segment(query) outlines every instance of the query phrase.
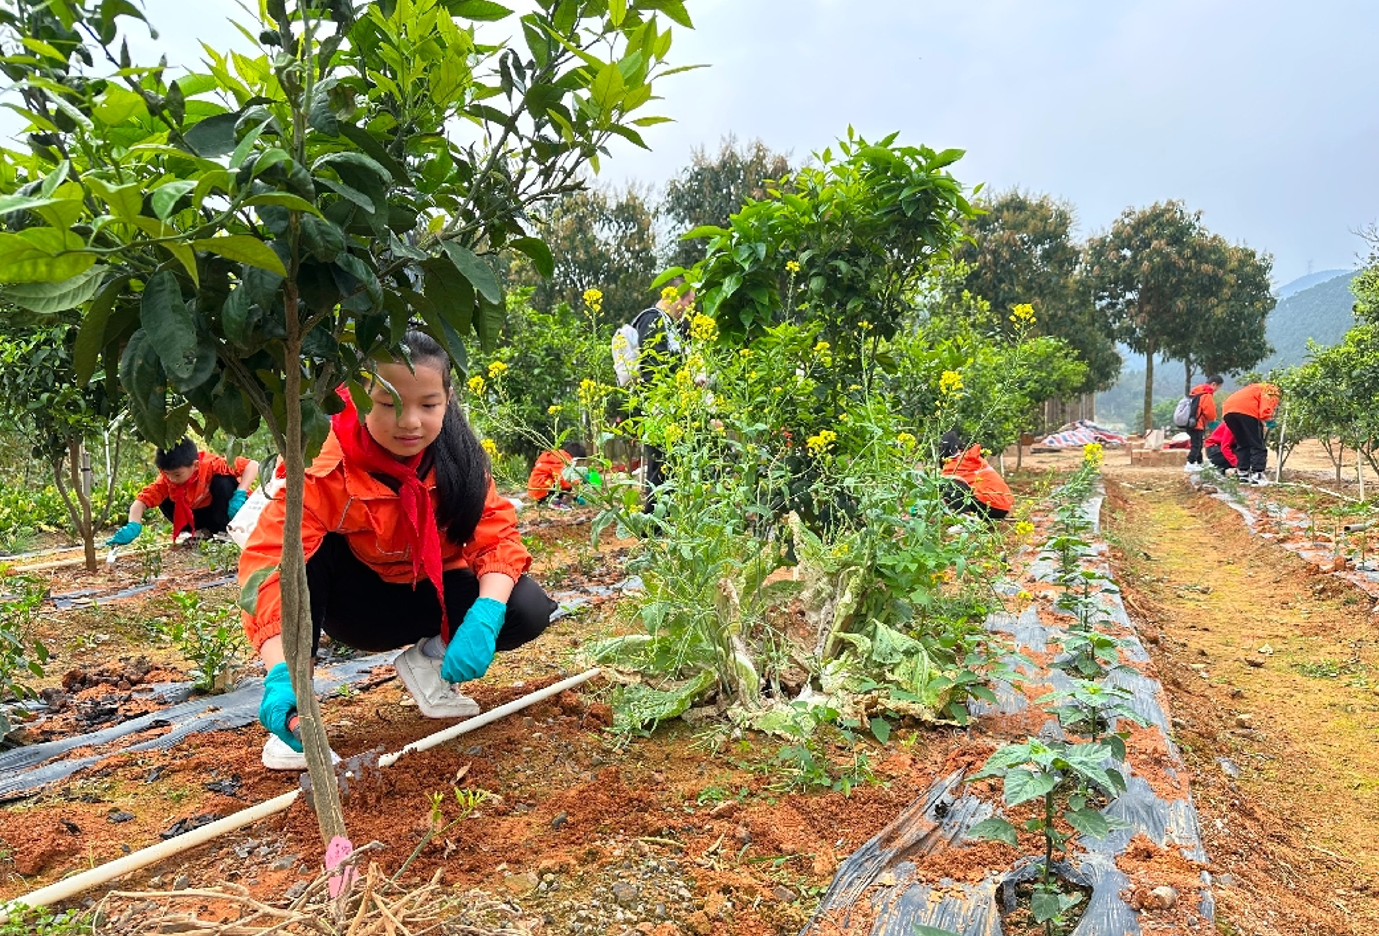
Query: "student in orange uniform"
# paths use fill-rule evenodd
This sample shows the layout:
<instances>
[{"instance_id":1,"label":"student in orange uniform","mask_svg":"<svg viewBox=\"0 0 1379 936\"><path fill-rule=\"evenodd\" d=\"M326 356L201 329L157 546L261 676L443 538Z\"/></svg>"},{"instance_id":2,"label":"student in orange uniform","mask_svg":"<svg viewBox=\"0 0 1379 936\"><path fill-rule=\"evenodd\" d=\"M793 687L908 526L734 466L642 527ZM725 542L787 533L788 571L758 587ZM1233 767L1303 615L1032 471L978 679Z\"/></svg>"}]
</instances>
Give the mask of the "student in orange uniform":
<instances>
[{"instance_id":1,"label":"student in orange uniform","mask_svg":"<svg viewBox=\"0 0 1379 936\"><path fill-rule=\"evenodd\" d=\"M561 449L544 452L538 457L528 480L528 495L533 501L540 502L554 493L553 503L559 502L563 493L572 489L572 482L565 477L565 469L572 465L577 458L584 458L586 454L583 444L576 442L568 442Z\"/></svg>"},{"instance_id":2,"label":"student in orange uniform","mask_svg":"<svg viewBox=\"0 0 1379 936\"><path fill-rule=\"evenodd\" d=\"M128 522L107 541L107 545L120 546L133 541L143 530L142 520L147 509L157 507L172 523L174 540L183 532L213 534L222 533L245 502L258 474L258 462L242 457L236 458L232 467L220 456L198 451L192 440L184 439L171 449L155 452L155 464L159 471L158 478L143 489L132 504L128 514Z\"/></svg>"},{"instance_id":3,"label":"student in orange uniform","mask_svg":"<svg viewBox=\"0 0 1379 936\"><path fill-rule=\"evenodd\" d=\"M479 707L453 685L483 676L497 651L513 650L542 634L556 605L526 572L532 560L519 537L514 506L496 493L486 454L465 420L452 393L451 361L439 345L421 332L409 331L404 339L413 367L399 361L379 365L370 411L361 417L347 395L320 453L307 470L302 532L315 640L323 632L343 644L371 652L407 647L394 661L399 676L425 717L450 718L476 714ZM288 726L296 706L281 639L281 598L278 574L285 514L284 493L279 493L264 509L240 556L240 590L255 589L253 609L242 614L247 636L268 670L259 718L269 733L262 760L270 769L303 769L301 747ZM397 406L384 381L398 393Z\"/></svg>"},{"instance_id":4,"label":"student in orange uniform","mask_svg":"<svg viewBox=\"0 0 1379 936\"><path fill-rule=\"evenodd\" d=\"M1268 451L1265 440L1265 422L1272 418L1278 407L1281 395L1278 386L1262 382L1245 386L1229 396L1223 406L1223 420L1234 437L1238 476L1241 482L1256 485L1265 485Z\"/></svg>"},{"instance_id":5,"label":"student in orange uniform","mask_svg":"<svg viewBox=\"0 0 1379 936\"><path fill-rule=\"evenodd\" d=\"M1203 444L1206 434L1206 427L1216 421L1217 413L1213 395L1224 383L1224 379L1218 375L1210 375L1207 381L1192 388L1188 396L1198 398L1197 418L1187 429L1190 439L1190 448L1185 468L1188 471L1200 470L1203 464Z\"/></svg>"},{"instance_id":6,"label":"student in orange uniform","mask_svg":"<svg viewBox=\"0 0 1379 936\"><path fill-rule=\"evenodd\" d=\"M1219 423L1216 428L1205 441L1205 452L1208 459L1215 468L1224 474L1233 474L1236 468L1237 460L1234 448L1234 438L1227 424L1223 421Z\"/></svg>"},{"instance_id":7,"label":"student in orange uniform","mask_svg":"<svg viewBox=\"0 0 1379 936\"><path fill-rule=\"evenodd\" d=\"M945 460L940 473L945 479L944 502L951 508L959 512L978 513L992 520L1005 518L1013 507L1013 494L1003 479L986 461L978 444L966 448L957 433L949 431L940 440L940 456Z\"/></svg>"}]
</instances>

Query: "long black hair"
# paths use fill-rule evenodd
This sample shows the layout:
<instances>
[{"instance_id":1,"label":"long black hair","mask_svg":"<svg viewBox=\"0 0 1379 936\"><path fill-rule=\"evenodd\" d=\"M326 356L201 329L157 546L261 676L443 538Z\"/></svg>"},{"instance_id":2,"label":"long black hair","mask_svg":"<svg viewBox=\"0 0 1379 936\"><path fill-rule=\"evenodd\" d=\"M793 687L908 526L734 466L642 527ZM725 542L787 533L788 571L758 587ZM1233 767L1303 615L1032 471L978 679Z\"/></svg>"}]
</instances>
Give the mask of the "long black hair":
<instances>
[{"instance_id":1,"label":"long black hair","mask_svg":"<svg viewBox=\"0 0 1379 936\"><path fill-rule=\"evenodd\" d=\"M488 456L461 411L452 389L452 369L450 357L436 341L421 331L408 330L403 341L413 368L426 365L439 371L449 399L440 433L430 448L433 459L438 497L435 512L437 525L454 545L465 545L472 537L484 510L491 474Z\"/></svg>"}]
</instances>

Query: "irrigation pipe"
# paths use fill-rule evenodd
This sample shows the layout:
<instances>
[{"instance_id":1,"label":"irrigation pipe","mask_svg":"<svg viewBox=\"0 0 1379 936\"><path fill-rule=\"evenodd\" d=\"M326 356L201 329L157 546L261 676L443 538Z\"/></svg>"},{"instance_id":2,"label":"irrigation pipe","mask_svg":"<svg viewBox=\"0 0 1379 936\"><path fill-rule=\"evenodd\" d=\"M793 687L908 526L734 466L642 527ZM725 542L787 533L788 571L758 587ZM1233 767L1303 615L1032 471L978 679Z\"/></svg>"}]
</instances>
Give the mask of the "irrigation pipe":
<instances>
[{"instance_id":1,"label":"irrigation pipe","mask_svg":"<svg viewBox=\"0 0 1379 936\"><path fill-rule=\"evenodd\" d=\"M257 821L288 809L302 792L299 788L245 809L191 831L0 904L0 925L9 922L11 913L21 906L35 908L48 906L197 846ZM425 737L393 753L382 755L377 762L381 768L391 766L406 754L431 748L586 682L601 671L595 667Z\"/></svg>"}]
</instances>

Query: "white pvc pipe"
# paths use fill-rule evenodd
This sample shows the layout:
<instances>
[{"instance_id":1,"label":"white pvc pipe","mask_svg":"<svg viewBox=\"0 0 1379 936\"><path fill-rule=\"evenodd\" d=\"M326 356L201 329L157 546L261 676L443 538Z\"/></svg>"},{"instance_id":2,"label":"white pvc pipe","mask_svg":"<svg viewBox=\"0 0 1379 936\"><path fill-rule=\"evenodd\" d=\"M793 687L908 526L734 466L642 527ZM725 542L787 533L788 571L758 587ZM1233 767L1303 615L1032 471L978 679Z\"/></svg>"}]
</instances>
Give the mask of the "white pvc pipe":
<instances>
[{"instance_id":1,"label":"white pvc pipe","mask_svg":"<svg viewBox=\"0 0 1379 936\"><path fill-rule=\"evenodd\" d=\"M286 810L295 802L301 791L296 789L183 834L13 899L0 906L0 925L9 922L11 911L21 905L31 908L45 907L73 897L80 893L194 847L259 820ZM379 767L389 767L406 754L431 748L587 681L600 672L599 668L593 668L413 742L397 752L380 756Z\"/></svg>"}]
</instances>

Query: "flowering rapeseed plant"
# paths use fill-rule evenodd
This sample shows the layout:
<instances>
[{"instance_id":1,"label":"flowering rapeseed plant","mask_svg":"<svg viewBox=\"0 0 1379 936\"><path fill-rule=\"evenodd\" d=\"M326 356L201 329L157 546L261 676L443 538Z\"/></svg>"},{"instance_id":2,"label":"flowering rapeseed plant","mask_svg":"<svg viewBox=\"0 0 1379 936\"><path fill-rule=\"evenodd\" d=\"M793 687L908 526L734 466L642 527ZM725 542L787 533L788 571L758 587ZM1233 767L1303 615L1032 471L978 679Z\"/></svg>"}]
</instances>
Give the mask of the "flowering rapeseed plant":
<instances>
[{"instance_id":1,"label":"flowering rapeseed plant","mask_svg":"<svg viewBox=\"0 0 1379 936\"><path fill-rule=\"evenodd\" d=\"M1014 305L1009 320L1017 325L1025 326L1034 324L1036 319L1032 305L1027 303Z\"/></svg>"},{"instance_id":2,"label":"flowering rapeseed plant","mask_svg":"<svg viewBox=\"0 0 1379 936\"><path fill-rule=\"evenodd\" d=\"M1031 535L1035 530L1033 523L1028 521L1020 521L1015 524L1014 530L1017 535L1023 537Z\"/></svg>"},{"instance_id":3,"label":"flowering rapeseed plant","mask_svg":"<svg viewBox=\"0 0 1379 936\"><path fill-rule=\"evenodd\" d=\"M470 392L475 395L481 395L484 391L486 387L486 383L484 377L476 374L467 381L467 386Z\"/></svg>"},{"instance_id":4,"label":"flowering rapeseed plant","mask_svg":"<svg viewBox=\"0 0 1379 936\"><path fill-rule=\"evenodd\" d=\"M496 443L491 439L485 438L481 440L481 446L491 459L497 458L498 450Z\"/></svg>"},{"instance_id":5,"label":"flowering rapeseed plant","mask_svg":"<svg viewBox=\"0 0 1379 936\"><path fill-rule=\"evenodd\" d=\"M1104 459L1104 451L1101 443L1087 443L1083 448L1084 456L1083 460L1085 464L1094 468L1099 469Z\"/></svg>"},{"instance_id":6,"label":"flowering rapeseed plant","mask_svg":"<svg viewBox=\"0 0 1379 936\"><path fill-rule=\"evenodd\" d=\"M913 450L917 446L918 442L916 436L908 432L899 432L896 437L896 442L902 450L907 451Z\"/></svg>"},{"instance_id":7,"label":"flowering rapeseed plant","mask_svg":"<svg viewBox=\"0 0 1379 936\"><path fill-rule=\"evenodd\" d=\"M586 305L595 315L601 311L603 297L603 293L598 288L591 288L585 290L582 297Z\"/></svg>"},{"instance_id":8,"label":"flowering rapeseed plant","mask_svg":"<svg viewBox=\"0 0 1379 936\"><path fill-rule=\"evenodd\" d=\"M788 260L785 265L786 270L791 273L798 273L801 268L800 264L794 260Z\"/></svg>"},{"instance_id":9,"label":"flowering rapeseed plant","mask_svg":"<svg viewBox=\"0 0 1379 936\"><path fill-rule=\"evenodd\" d=\"M939 388L940 394L944 396L955 394L963 389L963 383L961 375L958 371L946 370L940 375Z\"/></svg>"},{"instance_id":10,"label":"flowering rapeseed plant","mask_svg":"<svg viewBox=\"0 0 1379 936\"><path fill-rule=\"evenodd\" d=\"M713 341L717 334L717 325L714 319L702 313L696 313L690 320L690 335L694 340L707 342Z\"/></svg>"},{"instance_id":11,"label":"flowering rapeseed plant","mask_svg":"<svg viewBox=\"0 0 1379 936\"><path fill-rule=\"evenodd\" d=\"M824 454L837 440L837 433L831 430L823 429L816 435L806 438L806 446L810 453L817 456Z\"/></svg>"},{"instance_id":12,"label":"flowering rapeseed plant","mask_svg":"<svg viewBox=\"0 0 1379 936\"><path fill-rule=\"evenodd\" d=\"M508 369L508 365L504 362L500 360L495 360L490 363L488 367L488 377L491 379L497 379Z\"/></svg>"}]
</instances>

